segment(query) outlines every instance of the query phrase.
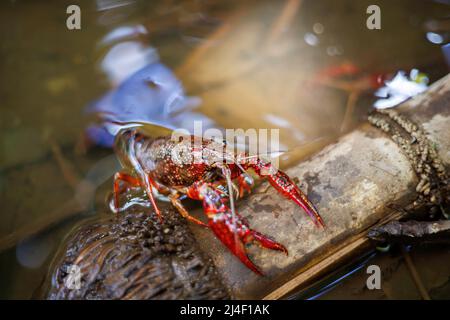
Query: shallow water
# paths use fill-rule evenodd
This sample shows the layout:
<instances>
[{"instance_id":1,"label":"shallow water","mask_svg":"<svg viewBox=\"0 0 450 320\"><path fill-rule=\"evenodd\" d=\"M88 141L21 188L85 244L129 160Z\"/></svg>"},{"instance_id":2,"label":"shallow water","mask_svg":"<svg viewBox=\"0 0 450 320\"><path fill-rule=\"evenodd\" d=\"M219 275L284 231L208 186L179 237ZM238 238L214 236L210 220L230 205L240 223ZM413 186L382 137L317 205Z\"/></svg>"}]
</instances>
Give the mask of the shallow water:
<instances>
[{"instance_id":1,"label":"shallow water","mask_svg":"<svg viewBox=\"0 0 450 320\"><path fill-rule=\"evenodd\" d=\"M363 121L374 99L371 83L372 76L419 68L434 82L448 71L439 43L431 43L429 31L447 37L444 18L450 14L448 6L430 1L378 1L382 11L382 30L372 31L365 28L366 10L371 1L302 1L292 19L281 19L285 1L185 1L142 1L98 0L77 2L82 11L81 30L67 30L66 25L66 7L75 1L16 1L0 3L1 44L0 53L0 199L2 206L0 221L0 298L29 298L40 284L53 254L69 230L85 217L106 212L105 199L111 188L111 175L119 167L111 150L96 147L84 152L79 143L89 120L85 112L87 107L115 88L135 71L150 63L160 63L172 70L184 86L186 96L199 98L199 106L183 117L208 119L222 128L279 128L282 148L289 150L285 165L302 159ZM324 69L344 65L358 66L358 72L339 78L347 84L321 81ZM356 90L358 95L352 112L348 113L349 95ZM346 291L338 291L329 297L346 298ZM435 278L445 277L447 270L436 270ZM164 125L175 120L170 117L156 120ZM412 297L398 292L397 298Z\"/></svg>"}]
</instances>

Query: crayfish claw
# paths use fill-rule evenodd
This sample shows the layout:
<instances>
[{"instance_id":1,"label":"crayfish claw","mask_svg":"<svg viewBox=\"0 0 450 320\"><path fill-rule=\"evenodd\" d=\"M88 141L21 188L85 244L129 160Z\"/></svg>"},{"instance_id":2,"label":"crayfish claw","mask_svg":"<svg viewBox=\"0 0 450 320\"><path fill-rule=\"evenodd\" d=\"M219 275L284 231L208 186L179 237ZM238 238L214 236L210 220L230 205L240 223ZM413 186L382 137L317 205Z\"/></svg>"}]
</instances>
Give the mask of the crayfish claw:
<instances>
[{"instance_id":1,"label":"crayfish claw","mask_svg":"<svg viewBox=\"0 0 450 320\"><path fill-rule=\"evenodd\" d=\"M251 261L246 252L245 245L240 239L235 243L234 249L230 249L248 268L257 274L262 276L264 275L262 271Z\"/></svg>"},{"instance_id":2,"label":"crayfish claw","mask_svg":"<svg viewBox=\"0 0 450 320\"><path fill-rule=\"evenodd\" d=\"M254 272L262 276L262 273L250 259L247 254L245 246L246 241L249 237L249 232L245 229L243 233L243 226L241 221L236 221L236 226L233 227L231 219L228 214L224 213L220 213L209 220L209 225L211 229L221 242L245 265Z\"/></svg>"},{"instance_id":3,"label":"crayfish claw","mask_svg":"<svg viewBox=\"0 0 450 320\"><path fill-rule=\"evenodd\" d=\"M308 198L300 189L290 178L287 174L273 167L270 163L266 163L260 160L259 159L257 164L251 167L254 168L258 175L266 177L270 184L281 194L294 202L305 211L305 212L311 219L317 227L325 227L325 223L315 207L312 203Z\"/></svg>"}]
</instances>

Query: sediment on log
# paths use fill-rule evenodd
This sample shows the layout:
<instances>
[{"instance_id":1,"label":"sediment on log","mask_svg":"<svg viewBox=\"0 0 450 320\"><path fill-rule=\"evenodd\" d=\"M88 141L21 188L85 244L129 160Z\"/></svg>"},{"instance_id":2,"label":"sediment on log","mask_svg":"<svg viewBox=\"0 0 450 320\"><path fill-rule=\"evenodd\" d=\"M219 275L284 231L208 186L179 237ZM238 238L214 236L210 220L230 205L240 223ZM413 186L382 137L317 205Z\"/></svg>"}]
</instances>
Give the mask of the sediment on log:
<instances>
[{"instance_id":1,"label":"sediment on log","mask_svg":"<svg viewBox=\"0 0 450 320\"><path fill-rule=\"evenodd\" d=\"M75 230L60 253L55 259L46 283L42 290L43 298L54 299L216 299L227 299L229 295L209 258L200 250L184 219L177 213L171 210L164 210L164 220L161 224L152 211L138 208L131 208L124 213L88 222ZM79 267L80 281L77 286L77 280L73 266Z\"/></svg>"},{"instance_id":2,"label":"sediment on log","mask_svg":"<svg viewBox=\"0 0 450 320\"><path fill-rule=\"evenodd\" d=\"M264 298L273 299L282 298L305 285L370 244L366 237L367 229L398 217L402 214L389 208L391 204L401 207L409 207L417 198L416 188L419 181L408 158L400 147L386 133L366 123L312 157L286 171L296 180L319 210L326 223L326 229L318 229L296 205L285 199L266 183L257 188L250 196L239 203L238 210L247 219L252 228L273 237L289 249L289 256L252 246L249 250L251 258L265 273L267 277L260 277L244 267L209 231L194 227L194 232L202 249L212 257L227 286L236 298ZM448 174L450 163L450 75L431 85L428 91L402 104L396 110L421 126L430 141L434 146Z\"/></svg>"}]
</instances>

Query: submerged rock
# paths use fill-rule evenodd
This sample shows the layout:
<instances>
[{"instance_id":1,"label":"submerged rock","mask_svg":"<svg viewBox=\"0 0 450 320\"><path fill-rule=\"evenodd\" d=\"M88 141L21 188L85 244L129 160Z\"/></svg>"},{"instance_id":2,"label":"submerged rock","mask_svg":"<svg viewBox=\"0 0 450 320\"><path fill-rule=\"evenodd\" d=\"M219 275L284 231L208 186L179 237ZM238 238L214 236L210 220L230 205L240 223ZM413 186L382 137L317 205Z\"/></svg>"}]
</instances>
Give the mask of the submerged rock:
<instances>
[{"instance_id":1,"label":"submerged rock","mask_svg":"<svg viewBox=\"0 0 450 320\"><path fill-rule=\"evenodd\" d=\"M149 214L139 209L130 209L125 213L99 220L81 226L71 235L54 262L51 271L51 282L45 296L49 299L225 299L229 296L218 275L212 262L198 247L194 237L179 214L171 211L164 212L164 221L160 224L153 213Z\"/></svg>"}]
</instances>

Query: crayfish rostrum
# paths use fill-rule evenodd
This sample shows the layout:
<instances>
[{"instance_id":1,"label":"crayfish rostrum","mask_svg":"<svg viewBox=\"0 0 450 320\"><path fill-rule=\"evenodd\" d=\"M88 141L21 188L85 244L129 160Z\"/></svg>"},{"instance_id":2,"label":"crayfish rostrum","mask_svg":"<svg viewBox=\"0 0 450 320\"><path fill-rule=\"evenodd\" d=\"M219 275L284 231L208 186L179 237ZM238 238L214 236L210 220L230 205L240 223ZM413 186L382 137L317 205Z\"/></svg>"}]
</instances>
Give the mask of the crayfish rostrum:
<instances>
[{"instance_id":1,"label":"crayfish rostrum","mask_svg":"<svg viewBox=\"0 0 450 320\"><path fill-rule=\"evenodd\" d=\"M119 211L119 195L122 189L122 182L131 187L143 187L152 204L158 217L163 219L156 203L154 192L167 197L183 217L199 225L210 228L219 239L250 269L261 276L262 273L246 254L245 244L252 241L259 243L262 247L287 253L287 249L281 244L251 228L245 220L234 210L234 192L241 198L246 191L250 192L253 180L246 170L251 169L258 175L266 179L283 195L293 201L305 211L319 227L324 225L322 219L313 205L294 182L283 172L275 168L271 163L256 156L252 157L244 152L236 154L227 150L224 142L187 135L174 139L170 136L151 138L137 127L121 130L116 137L115 149L125 170L116 173L114 177L114 208ZM207 224L190 215L181 202L185 197L202 201L205 215L209 218Z\"/></svg>"}]
</instances>

